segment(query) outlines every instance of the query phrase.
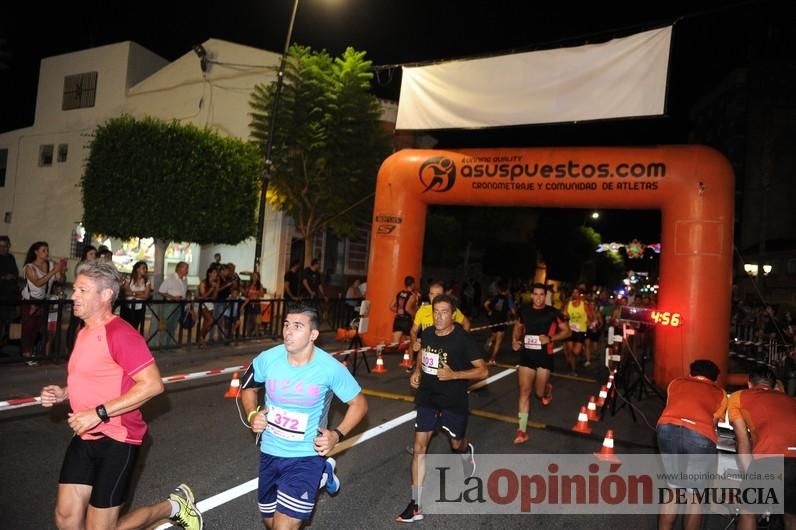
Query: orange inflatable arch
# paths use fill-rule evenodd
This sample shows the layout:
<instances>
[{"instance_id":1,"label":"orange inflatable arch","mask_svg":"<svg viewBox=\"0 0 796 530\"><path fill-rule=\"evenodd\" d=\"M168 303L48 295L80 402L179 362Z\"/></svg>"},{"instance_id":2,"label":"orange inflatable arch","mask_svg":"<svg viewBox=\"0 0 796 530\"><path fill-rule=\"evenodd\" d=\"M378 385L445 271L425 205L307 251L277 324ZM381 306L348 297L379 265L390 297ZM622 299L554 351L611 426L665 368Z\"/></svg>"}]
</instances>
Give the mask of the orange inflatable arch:
<instances>
[{"instance_id":1,"label":"orange inflatable arch","mask_svg":"<svg viewBox=\"0 0 796 530\"><path fill-rule=\"evenodd\" d=\"M659 209L662 214L659 309L682 315L679 327L656 327L656 349L654 359L654 380L665 387L671 379L687 374L690 363L697 358L711 359L721 368L722 382L726 381L732 276L734 193L734 174L725 157L708 147L690 145L648 147L471 149L451 151L433 150L402 150L389 157L381 166L377 180L366 295L371 304L367 332L362 336L367 344L391 341L393 314L388 307L408 274L420 278L427 207L436 204L496 207Z\"/></svg>"}]
</instances>

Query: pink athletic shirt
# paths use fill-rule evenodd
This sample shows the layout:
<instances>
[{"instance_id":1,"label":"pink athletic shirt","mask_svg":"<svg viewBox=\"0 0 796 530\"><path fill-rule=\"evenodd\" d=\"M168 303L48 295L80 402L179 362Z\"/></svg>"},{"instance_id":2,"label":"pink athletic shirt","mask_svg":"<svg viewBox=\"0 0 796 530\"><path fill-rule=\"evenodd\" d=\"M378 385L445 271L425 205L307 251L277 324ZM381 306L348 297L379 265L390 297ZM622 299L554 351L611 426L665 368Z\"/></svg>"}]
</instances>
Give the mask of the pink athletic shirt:
<instances>
[{"instance_id":1,"label":"pink athletic shirt","mask_svg":"<svg viewBox=\"0 0 796 530\"><path fill-rule=\"evenodd\" d=\"M132 376L153 363L154 359L144 339L129 323L116 316L103 326L80 329L68 366L68 376L67 381L70 405L73 412L88 409L93 409L126 393L135 383ZM99 439L99 433L118 441L140 446L147 429L141 411L137 409L111 418L109 423L100 423L80 437L86 440Z\"/></svg>"}]
</instances>

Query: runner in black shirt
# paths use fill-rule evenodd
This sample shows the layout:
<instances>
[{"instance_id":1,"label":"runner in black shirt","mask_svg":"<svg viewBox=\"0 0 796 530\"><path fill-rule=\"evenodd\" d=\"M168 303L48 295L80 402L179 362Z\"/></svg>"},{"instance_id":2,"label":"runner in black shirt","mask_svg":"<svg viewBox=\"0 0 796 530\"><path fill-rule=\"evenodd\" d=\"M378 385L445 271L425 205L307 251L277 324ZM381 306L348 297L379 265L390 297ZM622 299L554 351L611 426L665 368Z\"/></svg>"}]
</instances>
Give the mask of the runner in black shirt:
<instances>
[{"instance_id":1,"label":"runner in black shirt","mask_svg":"<svg viewBox=\"0 0 796 530\"><path fill-rule=\"evenodd\" d=\"M549 381L553 365L553 342L570 337L571 331L565 317L555 308L545 305L546 287L539 282L532 285L532 305L520 307L520 317L514 325L512 347L516 351L520 351L518 375L519 388L518 409L519 426L513 443L518 444L527 441L528 435L526 431L530 405L531 390L534 389L537 397L546 407L552 400L552 385Z\"/></svg>"},{"instance_id":2,"label":"runner in black shirt","mask_svg":"<svg viewBox=\"0 0 796 530\"><path fill-rule=\"evenodd\" d=\"M425 329L422 334L422 347L420 360L410 378L410 385L417 390L415 402L417 414L415 425L414 447L412 463L412 499L396 520L400 522L412 522L424 519L419 504L422 494L422 483L425 472L424 458L434 431L441 428L448 436L452 452L462 455L467 477L475 474L474 448L466 436L468 413L467 385L469 380L484 379L488 374L488 369L480 354L477 344L460 326L455 326L452 319L457 305L452 297L442 294L434 299L432 307L435 327Z\"/></svg>"},{"instance_id":3,"label":"runner in black shirt","mask_svg":"<svg viewBox=\"0 0 796 530\"><path fill-rule=\"evenodd\" d=\"M497 284L498 293L491 297L484 302L484 307L488 314L492 333L488 343L491 348L491 354L488 364L495 365L497 355L501 347L506 327L505 322L515 315L515 307L511 294L507 287L506 281L501 279Z\"/></svg>"},{"instance_id":4,"label":"runner in black shirt","mask_svg":"<svg viewBox=\"0 0 796 530\"><path fill-rule=\"evenodd\" d=\"M393 342L396 343L400 341L404 335L409 335L412 327L414 315L418 306L418 298L417 294L414 290L415 281L412 276L406 276L404 282L404 289L398 292L394 300L390 306L390 310L396 313L393 325Z\"/></svg>"}]
</instances>

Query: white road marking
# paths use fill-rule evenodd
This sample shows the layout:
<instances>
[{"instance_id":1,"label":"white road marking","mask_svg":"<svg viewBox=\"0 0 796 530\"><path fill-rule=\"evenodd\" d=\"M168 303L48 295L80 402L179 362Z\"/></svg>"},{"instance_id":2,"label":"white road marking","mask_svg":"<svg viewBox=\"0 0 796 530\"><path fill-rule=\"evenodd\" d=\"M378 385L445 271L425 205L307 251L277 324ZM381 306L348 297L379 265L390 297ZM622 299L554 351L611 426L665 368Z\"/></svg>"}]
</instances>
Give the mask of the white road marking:
<instances>
[{"instance_id":1,"label":"white road marking","mask_svg":"<svg viewBox=\"0 0 796 530\"><path fill-rule=\"evenodd\" d=\"M336 454L351 447L367 441L407 422L414 420L416 412L412 411L393 419L385 423L372 428L339 444L333 454ZM197 503L197 507L203 514L219 506L229 502L248 493L257 489L258 479L254 478L244 483L212 496ZM156 530L163 530L168 528L172 528L172 524L164 524L157 527Z\"/></svg>"}]
</instances>

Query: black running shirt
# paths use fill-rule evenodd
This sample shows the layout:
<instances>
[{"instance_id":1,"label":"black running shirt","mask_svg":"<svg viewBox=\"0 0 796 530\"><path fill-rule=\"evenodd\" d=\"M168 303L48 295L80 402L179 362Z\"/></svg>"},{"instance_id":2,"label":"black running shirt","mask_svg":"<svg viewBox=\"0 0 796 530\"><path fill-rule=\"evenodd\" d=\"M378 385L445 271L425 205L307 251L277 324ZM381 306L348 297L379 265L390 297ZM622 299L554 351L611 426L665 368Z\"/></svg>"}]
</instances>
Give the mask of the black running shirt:
<instances>
[{"instance_id":1,"label":"black running shirt","mask_svg":"<svg viewBox=\"0 0 796 530\"><path fill-rule=\"evenodd\" d=\"M525 328L525 334L530 335L544 335L553 336L556 332L558 328L559 322L566 322L567 318L558 310L551 306L546 306L540 309L536 309L529 305L525 305L520 310L520 318ZM547 354L553 354L553 343L549 342L546 346Z\"/></svg>"}]
</instances>

